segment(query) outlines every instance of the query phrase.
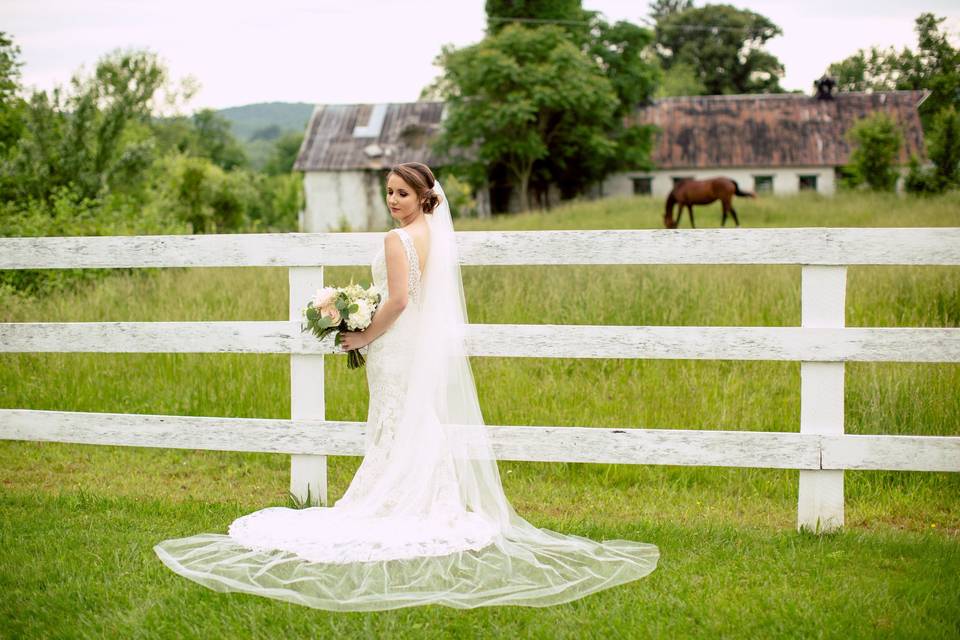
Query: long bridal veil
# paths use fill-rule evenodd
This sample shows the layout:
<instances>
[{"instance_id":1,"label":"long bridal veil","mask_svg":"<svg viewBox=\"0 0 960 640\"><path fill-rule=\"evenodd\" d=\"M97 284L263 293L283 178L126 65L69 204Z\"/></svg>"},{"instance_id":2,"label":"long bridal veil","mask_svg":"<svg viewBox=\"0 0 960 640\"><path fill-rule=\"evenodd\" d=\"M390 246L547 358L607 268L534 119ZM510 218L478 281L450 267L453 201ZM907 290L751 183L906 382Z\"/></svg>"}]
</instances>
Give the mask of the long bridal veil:
<instances>
[{"instance_id":1,"label":"long bridal veil","mask_svg":"<svg viewBox=\"0 0 960 640\"><path fill-rule=\"evenodd\" d=\"M411 468L418 464L417 452L442 449L454 468L462 506L477 524L476 538L489 542L483 546L471 544L451 553L373 560L360 549L353 560L348 546L338 562L317 562L283 549L247 548L228 535L204 534L162 542L154 547L161 560L176 572L217 591L241 591L329 610L356 611L381 610L436 603L457 608L497 605L547 606L566 602L643 577L655 570L660 552L654 544L624 540L599 541L536 527L518 515L505 496L491 442L480 409L474 379L465 348L467 316L456 240L447 199L438 180L434 187L442 201L433 214L426 216L430 231L430 249L421 279L420 317L398 428L398 455L408 457ZM336 516L337 507L313 507ZM326 532L320 528L306 533L322 538ZM389 516L379 526L389 532ZM431 539L431 531L423 530L424 541Z\"/></svg>"}]
</instances>

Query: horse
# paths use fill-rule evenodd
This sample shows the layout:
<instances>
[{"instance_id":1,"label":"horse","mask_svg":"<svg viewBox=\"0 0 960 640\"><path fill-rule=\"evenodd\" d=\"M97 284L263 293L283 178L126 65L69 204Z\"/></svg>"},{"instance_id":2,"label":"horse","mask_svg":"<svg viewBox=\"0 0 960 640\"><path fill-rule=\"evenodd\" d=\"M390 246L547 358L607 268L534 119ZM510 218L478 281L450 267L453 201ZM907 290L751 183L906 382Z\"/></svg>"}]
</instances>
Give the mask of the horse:
<instances>
[{"instance_id":1,"label":"horse","mask_svg":"<svg viewBox=\"0 0 960 640\"><path fill-rule=\"evenodd\" d=\"M722 201L723 213L721 226L725 225L728 213L731 214L737 226L740 226L736 211L731 204L732 196L755 197L754 193L741 191L738 185L734 180L722 177L703 180L686 179L679 182L670 193L667 199L664 216L664 224L666 228L672 229L677 228L685 205L689 211L691 227L695 227L692 205L697 204L709 204L718 199ZM677 220L673 221L673 209L675 204L679 204Z\"/></svg>"}]
</instances>

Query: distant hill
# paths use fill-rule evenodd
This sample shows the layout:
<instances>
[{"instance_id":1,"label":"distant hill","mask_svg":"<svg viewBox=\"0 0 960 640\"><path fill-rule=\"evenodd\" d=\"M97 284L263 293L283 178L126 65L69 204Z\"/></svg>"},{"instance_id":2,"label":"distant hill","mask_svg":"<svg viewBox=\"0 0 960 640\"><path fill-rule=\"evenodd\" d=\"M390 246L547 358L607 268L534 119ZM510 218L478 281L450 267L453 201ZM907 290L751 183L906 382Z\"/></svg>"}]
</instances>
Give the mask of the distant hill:
<instances>
[{"instance_id":1,"label":"distant hill","mask_svg":"<svg viewBox=\"0 0 960 640\"><path fill-rule=\"evenodd\" d=\"M241 141L248 142L258 139L271 141L290 131L300 133L304 132L315 105L308 103L269 102L253 104L222 109L216 112L230 122L233 133Z\"/></svg>"}]
</instances>

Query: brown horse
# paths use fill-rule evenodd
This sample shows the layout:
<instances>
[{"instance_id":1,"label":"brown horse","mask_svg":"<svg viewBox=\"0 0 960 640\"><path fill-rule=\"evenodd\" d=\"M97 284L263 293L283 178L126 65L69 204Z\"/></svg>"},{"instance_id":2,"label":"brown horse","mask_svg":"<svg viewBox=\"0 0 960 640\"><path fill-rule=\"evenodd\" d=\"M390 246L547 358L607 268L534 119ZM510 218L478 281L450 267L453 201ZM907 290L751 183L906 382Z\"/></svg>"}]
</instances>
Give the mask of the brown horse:
<instances>
[{"instance_id":1,"label":"brown horse","mask_svg":"<svg viewBox=\"0 0 960 640\"><path fill-rule=\"evenodd\" d=\"M731 214L737 226L740 226L736 211L731 204L732 195L755 197L753 193L741 191L734 180L722 177L705 180L699 180L687 179L680 182L674 187L667 198L664 217L664 224L666 228L673 229L678 227L685 206L688 210L691 223L691 227L695 227L692 205L709 204L718 199L722 201L723 213L721 226L725 225L728 213ZM679 204L677 220L673 221L673 209L675 204Z\"/></svg>"}]
</instances>

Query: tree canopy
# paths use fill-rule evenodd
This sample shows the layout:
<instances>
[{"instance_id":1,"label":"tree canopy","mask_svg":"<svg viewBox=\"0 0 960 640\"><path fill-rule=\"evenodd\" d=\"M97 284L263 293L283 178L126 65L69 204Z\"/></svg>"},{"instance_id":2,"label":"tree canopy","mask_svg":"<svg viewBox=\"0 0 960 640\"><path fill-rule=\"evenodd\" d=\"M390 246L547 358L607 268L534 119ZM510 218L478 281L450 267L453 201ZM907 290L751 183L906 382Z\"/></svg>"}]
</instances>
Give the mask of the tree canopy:
<instances>
[{"instance_id":1,"label":"tree canopy","mask_svg":"<svg viewBox=\"0 0 960 640\"><path fill-rule=\"evenodd\" d=\"M272 176L249 172L243 150L231 133L229 124L219 113L206 109L189 116L179 114L178 101L192 97L193 83L181 82L178 90L169 82L167 69L157 55L148 51L116 49L99 58L92 73L74 73L67 87L25 92L20 83L20 51L8 34L0 33L0 235L94 235L137 232L182 232L185 222L190 232L294 227L302 193L300 177L289 172L291 142L286 144ZM0 275L0 288L7 284L26 291L46 278L33 274ZM165 108L175 108L173 116L160 116Z\"/></svg>"},{"instance_id":2,"label":"tree canopy","mask_svg":"<svg viewBox=\"0 0 960 640\"><path fill-rule=\"evenodd\" d=\"M708 94L730 94L782 92L779 82L784 72L783 64L772 54L764 49L766 42L782 33L781 29L768 18L752 11L739 9L729 5L707 5L697 8L684 8L684 3L663 2L652 7L658 16L655 31L657 53L665 70L669 71L676 65L685 65Z\"/></svg>"},{"instance_id":3,"label":"tree canopy","mask_svg":"<svg viewBox=\"0 0 960 640\"><path fill-rule=\"evenodd\" d=\"M444 74L425 93L448 101L449 114L436 147L443 153L457 155L459 167L475 185L485 184L494 175L505 173L520 194L521 207L528 208L532 183L542 191L550 184L558 185L563 197L573 197L617 169L649 167L652 127L625 125L625 117L650 100L659 78L658 69L646 56L653 37L649 30L624 21L609 24L596 12L583 10L578 0L550 2L487 2L488 35L478 44L460 49L445 47L437 62L444 68Z\"/></svg>"},{"instance_id":4,"label":"tree canopy","mask_svg":"<svg viewBox=\"0 0 960 640\"><path fill-rule=\"evenodd\" d=\"M485 7L487 18L487 35L495 35L508 24L551 24L564 26L570 30L583 30L583 26L589 17L597 13L582 9L581 0L486 0Z\"/></svg>"},{"instance_id":5,"label":"tree canopy","mask_svg":"<svg viewBox=\"0 0 960 640\"><path fill-rule=\"evenodd\" d=\"M472 159L461 155L460 162L476 178L485 179L487 166L501 163L515 180L524 206L529 203L528 190L535 162L546 159L554 150L566 154L575 146L580 152L601 157L613 156L617 146L603 134L620 105L611 83L597 72L595 64L567 38L563 30L552 25L531 29L516 25L510 25L475 45L457 50L445 46L442 56L448 87L449 114L438 145L445 153L454 153L456 148L476 151Z\"/></svg>"},{"instance_id":6,"label":"tree canopy","mask_svg":"<svg viewBox=\"0 0 960 640\"><path fill-rule=\"evenodd\" d=\"M929 13L921 13L914 23L919 42L915 50L905 47L898 53L893 47L886 49L873 47L868 50L860 49L854 54L829 66L827 73L836 78L839 89L849 91L930 89L931 94L920 107L920 114L925 130L929 130L937 114L949 107L960 108L960 49L953 47L949 41L947 31L940 28L945 18Z\"/></svg>"}]
</instances>

